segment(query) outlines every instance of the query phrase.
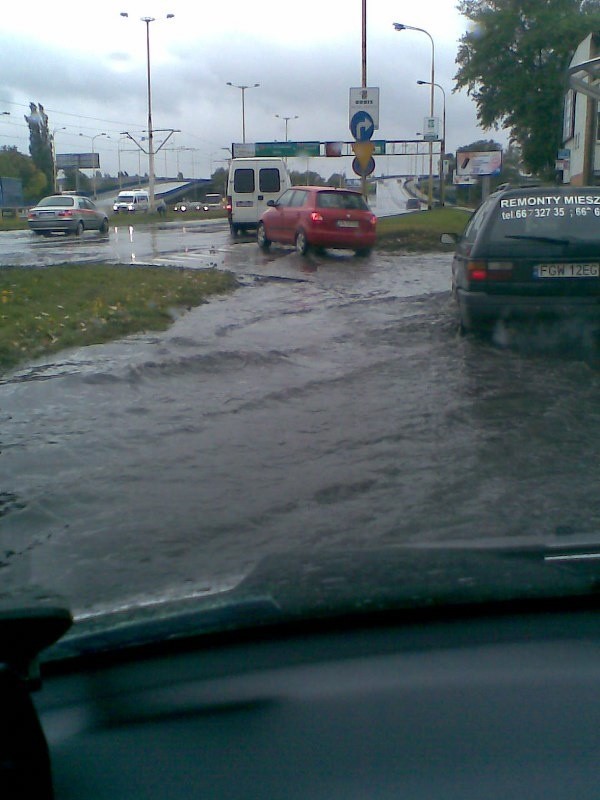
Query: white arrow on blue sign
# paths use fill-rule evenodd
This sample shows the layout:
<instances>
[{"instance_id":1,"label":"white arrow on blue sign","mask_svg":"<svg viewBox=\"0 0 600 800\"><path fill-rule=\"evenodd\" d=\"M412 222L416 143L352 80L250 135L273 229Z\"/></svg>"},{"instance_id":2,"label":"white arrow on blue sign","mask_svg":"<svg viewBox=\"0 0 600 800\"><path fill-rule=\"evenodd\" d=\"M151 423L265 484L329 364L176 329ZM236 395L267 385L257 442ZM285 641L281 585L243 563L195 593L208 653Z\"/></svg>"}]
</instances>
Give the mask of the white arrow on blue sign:
<instances>
[{"instance_id":1,"label":"white arrow on blue sign","mask_svg":"<svg viewBox=\"0 0 600 800\"><path fill-rule=\"evenodd\" d=\"M356 141L362 142L369 141L373 135L375 128L373 118L365 111L357 111L352 117L350 123L350 130Z\"/></svg>"}]
</instances>

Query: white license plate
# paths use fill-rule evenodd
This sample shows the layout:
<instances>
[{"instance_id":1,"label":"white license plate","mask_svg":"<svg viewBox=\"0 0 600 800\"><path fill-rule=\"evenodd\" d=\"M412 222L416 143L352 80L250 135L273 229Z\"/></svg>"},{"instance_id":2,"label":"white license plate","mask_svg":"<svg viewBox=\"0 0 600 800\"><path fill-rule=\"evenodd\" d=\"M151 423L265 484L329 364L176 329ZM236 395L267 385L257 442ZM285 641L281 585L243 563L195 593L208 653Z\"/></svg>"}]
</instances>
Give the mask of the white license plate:
<instances>
[{"instance_id":1,"label":"white license plate","mask_svg":"<svg viewBox=\"0 0 600 800\"><path fill-rule=\"evenodd\" d=\"M600 277L600 263L563 263L561 264L539 264L534 267L534 276L538 278L575 278Z\"/></svg>"},{"instance_id":2,"label":"white license plate","mask_svg":"<svg viewBox=\"0 0 600 800\"><path fill-rule=\"evenodd\" d=\"M338 220L337 222L337 226L339 227L350 228L357 228L360 226L359 225L358 221L346 220Z\"/></svg>"},{"instance_id":3,"label":"white license plate","mask_svg":"<svg viewBox=\"0 0 600 800\"><path fill-rule=\"evenodd\" d=\"M236 201L236 207L239 208L246 208L253 207L253 201Z\"/></svg>"}]
</instances>

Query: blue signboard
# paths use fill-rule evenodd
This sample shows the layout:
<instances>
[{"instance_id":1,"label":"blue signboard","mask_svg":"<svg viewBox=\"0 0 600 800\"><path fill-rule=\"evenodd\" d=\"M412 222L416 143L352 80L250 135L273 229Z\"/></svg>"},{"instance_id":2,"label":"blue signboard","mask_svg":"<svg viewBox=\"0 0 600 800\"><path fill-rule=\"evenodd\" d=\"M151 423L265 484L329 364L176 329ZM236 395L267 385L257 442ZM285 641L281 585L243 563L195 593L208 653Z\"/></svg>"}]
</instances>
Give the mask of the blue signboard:
<instances>
[{"instance_id":1,"label":"blue signboard","mask_svg":"<svg viewBox=\"0 0 600 800\"><path fill-rule=\"evenodd\" d=\"M373 119L370 114L365 111L357 111L352 117L350 124L350 130L356 141L362 142L369 141L373 135L375 128Z\"/></svg>"}]
</instances>

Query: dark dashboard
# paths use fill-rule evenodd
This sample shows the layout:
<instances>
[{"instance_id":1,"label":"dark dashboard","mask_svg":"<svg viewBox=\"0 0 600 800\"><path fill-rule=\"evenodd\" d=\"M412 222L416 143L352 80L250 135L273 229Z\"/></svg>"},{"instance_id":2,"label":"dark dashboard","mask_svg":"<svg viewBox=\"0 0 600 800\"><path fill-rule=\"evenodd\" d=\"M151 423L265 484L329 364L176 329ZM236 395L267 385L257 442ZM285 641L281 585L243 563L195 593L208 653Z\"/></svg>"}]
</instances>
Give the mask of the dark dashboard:
<instances>
[{"instance_id":1,"label":"dark dashboard","mask_svg":"<svg viewBox=\"0 0 600 800\"><path fill-rule=\"evenodd\" d=\"M600 795L600 639L597 607L536 612L459 615L444 619L416 619L412 624L364 620L273 628L197 641L173 642L114 655L105 654L46 667L42 690L33 696L49 746L56 800L141 800L193 798L377 799L522 798L596 800Z\"/></svg>"}]
</instances>

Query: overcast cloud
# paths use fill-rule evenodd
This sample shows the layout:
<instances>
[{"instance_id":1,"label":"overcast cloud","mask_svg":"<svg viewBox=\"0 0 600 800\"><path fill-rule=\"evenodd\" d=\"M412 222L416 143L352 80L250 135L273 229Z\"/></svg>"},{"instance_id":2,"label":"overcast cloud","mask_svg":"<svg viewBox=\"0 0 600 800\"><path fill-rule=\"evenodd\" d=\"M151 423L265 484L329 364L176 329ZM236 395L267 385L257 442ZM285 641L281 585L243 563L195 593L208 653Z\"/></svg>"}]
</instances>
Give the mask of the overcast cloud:
<instances>
[{"instance_id":1,"label":"overcast cloud","mask_svg":"<svg viewBox=\"0 0 600 800\"><path fill-rule=\"evenodd\" d=\"M101 5L85 4L77 15L49 3L33 2L2 7L0 111L9 111L11 116L0 116L0 145L13 145L28 153L28 129L23 117L31 101L45 105L58 152L88 152L94 135L96 151L100 153L102 170L116 174L120 133L126 130L139 137L147 126L146 71L146 27L140 16L157 17L150 25L153 127L181 129L168 143L166 154L166 170L174 175L177 163L187 176L206 177L228 155L224 149L242 138L241 91L225 84L261 84L246 91L246 141L272 141L285 139L285 122L274 115L298 117L289 121L289 140L348 140L348 89L361 83L361 0L223 0L219 3L152 0L105 0ZM482 137L505 140L499 135L478 130L474 105L464 93L452 94L457 40L467 25L451 0L422 0L418 4L397 0L367 0L367 83L381 90L379 139L415 138L429 112L429 89L415 81L431 79L431 42L421 31L393 31L395 21L427 30L435 42L435 79L447 92L447 151ZM135 172L140 159L130 142L120 141L122 168ZM326 175L338 170L338 163L315 162L314 167ZM165 172L165 152L157 157L157 174ZM442 94L436 89L436 115L442 117Z\"/></svg>"}]
</instances>

